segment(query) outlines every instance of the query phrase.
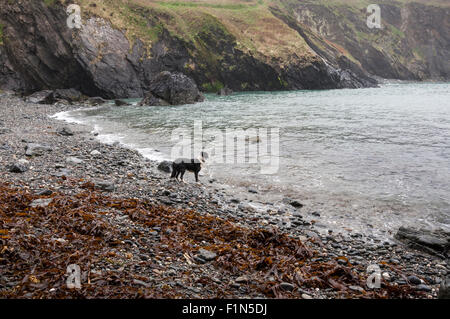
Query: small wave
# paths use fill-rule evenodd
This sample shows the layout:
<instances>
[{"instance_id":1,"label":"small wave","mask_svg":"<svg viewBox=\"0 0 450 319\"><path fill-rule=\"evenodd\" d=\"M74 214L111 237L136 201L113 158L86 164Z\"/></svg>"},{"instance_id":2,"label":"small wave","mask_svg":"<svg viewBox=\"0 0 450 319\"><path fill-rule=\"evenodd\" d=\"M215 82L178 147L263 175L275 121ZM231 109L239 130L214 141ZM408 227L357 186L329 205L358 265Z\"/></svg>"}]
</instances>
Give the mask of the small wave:
<instances>
[{"instance_id":1,"label":"small wave","mask_svg":"<svg viewBox=\"0 0 450 319\"><path fill-rule=\"evenodd\" d=\"M50 116L50 118L52 118L70 123L80 124L84 124L87 122L73 116L72 113L75 111L62 111L64 112L59 112L55 114Z\"/></svg>"},{"instance_id":2,"label":"small wave","mask_svg":"<svg viewBox=\"0 0 450 319\"><path fill-rule=\"evenodd\" d=\"M159 161L170 160L170 158L163 153L151 148L136 148L136 149L141 155L150 160L156 161L161 162Z\"/></svg>"}]
</instances>

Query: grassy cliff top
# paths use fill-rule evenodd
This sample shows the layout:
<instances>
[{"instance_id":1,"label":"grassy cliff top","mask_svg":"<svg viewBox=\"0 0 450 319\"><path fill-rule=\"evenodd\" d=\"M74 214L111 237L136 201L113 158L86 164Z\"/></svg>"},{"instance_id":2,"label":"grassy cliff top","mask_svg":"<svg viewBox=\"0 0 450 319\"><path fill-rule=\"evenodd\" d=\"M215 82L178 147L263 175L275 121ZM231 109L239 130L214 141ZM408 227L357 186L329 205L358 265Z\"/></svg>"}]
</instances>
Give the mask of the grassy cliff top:
<instances>
[{"instance_id":1,"label":"grassy cliff top","mask_svg":"<svg viewBox=\"0 0 450 319\"><path fill-rule=\"evenodd\" d=\"M312 52L302 37L270 12L269 6L276 5L276 1L260 0L204 0L184 1L162 0L71 0L81 6L83 20L92 15L99 16L109 21L117 28L126 32L128 38L132 41L138 37L149 47L157 40L163 30L167 30L174 36L190 41L196 46L199 33L220 30L222 34L226 34L234 37L238 48L245 52L250 52L257 56L275 58L287 61L293 57L300 58L311 56Z\"/></svg>"}]
</instances>

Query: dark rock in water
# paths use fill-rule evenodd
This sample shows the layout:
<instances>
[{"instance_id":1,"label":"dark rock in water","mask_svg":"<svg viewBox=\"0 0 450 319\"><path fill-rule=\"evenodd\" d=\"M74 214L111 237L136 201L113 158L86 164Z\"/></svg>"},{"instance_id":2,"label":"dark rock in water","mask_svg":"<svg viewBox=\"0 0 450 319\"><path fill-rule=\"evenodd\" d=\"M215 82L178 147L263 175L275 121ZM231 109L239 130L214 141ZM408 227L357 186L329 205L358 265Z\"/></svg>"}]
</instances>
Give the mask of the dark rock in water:
<instances>
[{"instance_id":1,"label":"dark rock in water","mask_svg":"<svg viewBox=\"0 0 450 319\"><path fill-rule=\"evenodd\" d=\"M78 102L82 101L84 97L82 93L75 89L71 88L72 89L58 89L54 91L53 95L55 100L57 100L70 103Z\"/></svg>"},{"instance_id":2,"label":"dark rock in water","mask_svg":"<svg viewBox=\"0 0 450 319\"><path fill-rule=\"evenodd\" d=\"M69 128L68 127L62 127L64 128L60 128L56 131L59 135L66 136L72 136L74 135L73 131Z\"/></svg>"},{"instance_id":3,"label":"dark rock in water","mask_svg":"<svg viewBox=\"0 0 450 319\"><path fill-rule=\"evenodd\" d=\"M438 296L439 299L450 299L450 277L448 277L440 283L440 286Z\"/></svg>"},{"instance_id":4,"label":"dark rock in water","mask_svg":"<svg viewBox=\"0 0 450 319\"><path fill-rule=\"evenodd\" d=\"M15 164L8 165L7 168L10 172L15 173L23 173L27 171L28 169L25 165L18 163L13 163Z\"/></svg>"},{"instance_id":5,"label":"dark rock in water","mask_svg":"<svg viewBox=\"0 0 450 319\"><path fill-rule=\"evenodd\" d=\"M94 106L101 105L107 103L107 100L104 99L100 97L89 97L85 102L86 104Z\"/></svg>"},{"instance_id":6,"label":"dark rock in water","mask_svg":"<svg viewBox=\"0 0 450 319\"><path fill-rule=\"evenodd\" d=\"M55 91L49 90L42 90L44 91L39 91L32 94L26 97L25 100L27 102L37 104L51 104L55 103L54 92Z\"/></svg>"},{"instance_id":7,"label":"dark rock in water","mask_svg":"<svg viewBox=\"0 0 450 319\"><path fill-rule=\"evenodd\" d=\"M149 91L154 97L161 99L173 105L192 104L196 102L200 102L204 100L203 96L199 91L197 86L193 80L187 76L181 73L173 73L166 71L160 73L150 82Z\"/></svg>"},{"instance_id":8,"label":"dark rock in water","mask_svg":"<svg viewBox=\"0 0 450 319\"><path fill-rule=\"evenodd\" d=\"M107 191L109 192L113 192L115 190L115 186L113 182L107 181L98 181L95 183L95 187L101 190Z\"/></svg>"},{"instance_id":9,"label":"dark rock in water","mask_svg":"<svg viewBox=\"0 0 450 319\"><path fill-rule=\"evenodd\" d=\"M449 256L450 244L450 233L440 230L434 231L423 229L418 230L411 228L400 227L398 231L394 237L399 240L405 243L412 248L418 249L432 254L438 254L446 256Z\"/></svg>"},{"instance_id":10,"label":"dark rock in water","mask_svg":"<svg viewBox=\"0 0 450 319\"><path fill-rule=\"evenodd\" d=\"M170 105L169 103L162 99L156 97L150 92L149 91L139 104L139 106L166 106Z\"/></svg>"},{"instance_id":11,"label":"dark rock in water","mask_svg":"<svg viewBox=\"0 0 450 319\"><path fill-rule=\"evenodd\" d=\"M217 92L217 95L223 96L227 96L232 94L233 92L232 90L227 87L225 87L221 89Z\"/></svg>"},{"instance_id":12,"label":"dark rock in water","mask_svg":"<svg viewBox=\"0 0 450 319\"><path fill-rule=\"evenodd\" d=\"M40 156L44 154L45 152L49 152L52 151L52 148L48 146L34 143L30 143L25 146L26 153L24 153L28 156Z\"/></svg>"},{"instance_id":13,"label":"dark rock in water","mask_svg":"<svg viewBox=\"0 0 450 319\"><path fill-rule=\"evenodd\" d=\"M131 104L127 102L122 100L116 99L115 101L115 105L118 106L130 106Z\"/></svg>"},{"instance_id":14,"label":"dark rock in water","mask_svg":"<svg viewBox=\"0 0 450 319\"><path fill-rule=\"evenodd\" d=\"M167 173L171 173L172 167L172 162L170 161L164 161L160 163L157 168L162 171Z\"/></svg>"}]
</instances>

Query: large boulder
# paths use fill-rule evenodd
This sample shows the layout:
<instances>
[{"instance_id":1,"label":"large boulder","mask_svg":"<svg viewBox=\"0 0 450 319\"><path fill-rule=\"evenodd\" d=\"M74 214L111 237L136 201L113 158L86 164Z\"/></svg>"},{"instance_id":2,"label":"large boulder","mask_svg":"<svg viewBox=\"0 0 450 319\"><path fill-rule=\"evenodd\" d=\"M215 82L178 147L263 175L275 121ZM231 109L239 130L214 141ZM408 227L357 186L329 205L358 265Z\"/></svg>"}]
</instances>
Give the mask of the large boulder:
<instances>
[{"instance_id":1,"label":"large boulder","mask_svg":"<svg viewBox=\"0 0 450 319\"><path fill-rule=\"evenodd\" d=\"M399 240L405 243L409 246L413 248L427 252L432 254L436 254L446 256L450 256L450 233L440 230L433 231L424 229L420 229L420 230L412 228L400 227L394 237Z\"/></svg>"},{"instance_id":2,"label":"large boulder","mask_svg":"<svg viewBox=\"0 0 450 319\"><path fill-rule=\"evenodd\" d=\"M147 92L147 93L144 97L139 104L139 106L165 106L170 105L169 103L162 99L155 97L151 92Z\"/></svg>"},{"instance_id":3,"label":"large boulder","mask_svg":"<svg viewBox=\"0 0 450 319\"><path fill-rule=\"evenodd\" d=\"M54 91L50 90L45 90L41 91L35 92L34 93L26 97L25 100L27 102L37 104L53 104L55 101L54 95Z\"/></svg>"},{"instance_id":4,"label":"large boulder","mask_svg":"<svg viewBox=\"0 0 450 319\"><path fill-rule=\"evenodd\" d=\"M150 83L149 88L149 93L147 93L143 102L152 103L156 103L156 105L162 105L162 100L171 105L176 105L191 104L203 101L204 99L197 86L193 80L187 76L181 73L172 73L167 71L163 71L156 76ZM147 103L142 105L148 105Z\"/></svg>"},{"instance_id":5,"label":"large boulder","mask_svg":"<svg viewBox=\"0 0 450 319\"><path fill-rule=\"evenodd\" d=\"M67 102L71 104L76 102L80 102L84 100L84 98L85 98L83 94L77 90L73 88L69 88L71 89L58 89L54 91L54 99L57 100L64 102Z\"/></svg>"}]
</instances>

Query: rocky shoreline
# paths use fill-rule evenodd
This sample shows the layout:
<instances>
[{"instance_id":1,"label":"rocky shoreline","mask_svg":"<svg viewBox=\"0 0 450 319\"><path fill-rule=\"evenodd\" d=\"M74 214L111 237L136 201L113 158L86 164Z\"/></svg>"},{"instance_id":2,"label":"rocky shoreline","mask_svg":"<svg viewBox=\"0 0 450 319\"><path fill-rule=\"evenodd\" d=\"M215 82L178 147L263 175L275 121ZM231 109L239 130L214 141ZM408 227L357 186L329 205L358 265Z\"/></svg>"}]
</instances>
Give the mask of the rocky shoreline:
<instances>
[{"instance_id":1,"label":"rocky shoreline","mask_svg":"<svg viewBox=\"0 0 450 319\"><path fill-rule=\"evenodd\" d=\"M362 234L322 234L315 232L310 222L303 219L302 205L294 200L288 202L284 212L265 202L267 213L262 214L247 202L234 198L205 178L201 184L178 184L157 168L159 163L144 158L137 152L120 146L99 143L90 127L61 122L51 118L52 114L80 107L59 103L52 105L28 103L8 92L0 95L0 161L1 165L0 194L3 203L0 212L8 215L0 220L0 268L3 274L0 280L0 296L8 298L116 297L129 298L143 297L194 298L232 297L237 298L437 298L440 283L449 275L448 251L432 254L410 248L398 242L366 237ZM61 260L55 271L59 276L55 281L39 270L46 262L36 264L34 248L44 257L46 249L23 245L30 240L53 242L49 260ZM71 291L64 287L65 268L69 261L81 265L83 289ZM368 265L380 267L381 289L369 289L366 284ZM79 221L75 226L67 226L64 235L55 220L67 223ZM86 243L101 238L98 247ZM56 230L58 234L46 233L47 226ZM43 216L60 216L51 222ZM77 202L86 204L81 208L72 205ZM31 215L24 221L21 211ZM76 255L84 250L90 257ZM69 221L65 211L74 213ZM107 233L115 234L112 240ZM106 230L97 234L98 229Z\"/></svg>"}]
</instances>

